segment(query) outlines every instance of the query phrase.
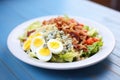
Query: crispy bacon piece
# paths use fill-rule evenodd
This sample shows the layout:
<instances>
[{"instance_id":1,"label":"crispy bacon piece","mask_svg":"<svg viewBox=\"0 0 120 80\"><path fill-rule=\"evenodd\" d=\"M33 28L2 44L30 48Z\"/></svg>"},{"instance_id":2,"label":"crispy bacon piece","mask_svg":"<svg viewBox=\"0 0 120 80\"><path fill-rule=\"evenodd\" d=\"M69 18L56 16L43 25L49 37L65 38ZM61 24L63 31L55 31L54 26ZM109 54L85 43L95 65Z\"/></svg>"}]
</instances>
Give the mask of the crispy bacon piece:
<instances>
[{"instance_id":1,"label":"crispy bacon piece","mask_svg":"<svg viewBox=\"0 0 120 80\"><path fill-rule=\"evenodd\" d=\"M31 34L32 33L36 31L34 30L29 31L27 32L27 36L28 38Z\"/></svg>"},{"instance_id":2,"label":"crispy bacon piece","mask_svg":"<svg viewBox=\"0 0 120 80\"><path fill-rule=\"evenodd\" d=\"M78 32L74 30L70 31L69 34L70 34L72 38L76 38L76 39L79 43L80 38L79 37L79 32Z\"/></svg>"}]
</instances>

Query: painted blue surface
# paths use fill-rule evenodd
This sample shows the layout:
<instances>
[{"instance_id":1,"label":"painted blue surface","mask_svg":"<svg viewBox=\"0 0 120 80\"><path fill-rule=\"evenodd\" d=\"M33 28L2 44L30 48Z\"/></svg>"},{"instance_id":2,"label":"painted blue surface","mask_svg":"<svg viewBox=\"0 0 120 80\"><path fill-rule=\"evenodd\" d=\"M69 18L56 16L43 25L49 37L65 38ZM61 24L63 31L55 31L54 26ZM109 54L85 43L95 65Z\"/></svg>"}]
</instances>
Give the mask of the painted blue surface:
<instances>
[{"instance_id":1,"label":"painted blue surface","mask_svg":"<svg viewBox=\"0 0 120 80\"><path fill-rule=\"evenodd\" d=\"M120 20L119 22L120 17L120 13L102 6L96 4L88 1L82 0L35 0L0 0L0 80L114 80L120 80L120 38L118 37L120 34L119 29L120 31ZM57 15L61 14L65 14L79 16L91 19L101 23L105 25L112 31L115 36L117 43L115 48L111 55L108 58L101 62L97 64L86 68L74 70L65 70L67 71L61 70L51 70L39 68L26 64L15 58L10 52L7 47L7 42L6 44L7 38L11 30L21 23L30 19L42 16L51 15ZM113 16L115 17L110 17Z\"/></svg>"}]
</instances>

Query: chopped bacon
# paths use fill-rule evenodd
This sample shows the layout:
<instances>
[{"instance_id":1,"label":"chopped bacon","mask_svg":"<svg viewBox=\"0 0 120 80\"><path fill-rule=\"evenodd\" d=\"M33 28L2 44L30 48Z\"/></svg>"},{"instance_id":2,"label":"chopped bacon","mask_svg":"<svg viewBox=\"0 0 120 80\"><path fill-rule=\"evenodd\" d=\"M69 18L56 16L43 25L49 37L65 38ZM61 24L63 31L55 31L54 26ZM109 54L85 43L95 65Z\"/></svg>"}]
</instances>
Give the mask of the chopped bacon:
<instances>
[{"instance_id":1,"label":"chopped bacon","mask_svg":"<svg viewBox=\"0 0 120 80\"><path fill-rule=\"evenodd\" d=\"M72 31L68 33L72 36L70 37L77 38L75 39L79 41L80 40L79 36L79 32L74 31L76 30L70 30Z\"/></svg>"},{"instance_id":2,"label":"chopped bacon","mask_svg":"<svg viewBox=\"0 0 120 80\"><path fill-rule=\"evenodd\" d=\"M36 31L34 30L29 31L27 32L27 36L28 38L31 34L32 33Z\"/></svg>"},{"instance_id":3,"label":"chopped bacon","mask_svg":"<svg viewBox=\"0 0 120 80\"><path fill-rule=\"evenodd\" d=\"M81 24L73 19L67 19L63 17L56 17L58 18L53 18L49 20L45 21L43 21L43 25L50 24L55 24L59 31L60 30L64 31L65 34L70 34L70 38L71 36L73 41L72 42L72 43L75 49L78 50L82 50L80 49L87 51L87 48L84 44L86 40L88 35L87 36L87 31L83 29L83 26L85 25Z\"/></svg>"}]
</instances>

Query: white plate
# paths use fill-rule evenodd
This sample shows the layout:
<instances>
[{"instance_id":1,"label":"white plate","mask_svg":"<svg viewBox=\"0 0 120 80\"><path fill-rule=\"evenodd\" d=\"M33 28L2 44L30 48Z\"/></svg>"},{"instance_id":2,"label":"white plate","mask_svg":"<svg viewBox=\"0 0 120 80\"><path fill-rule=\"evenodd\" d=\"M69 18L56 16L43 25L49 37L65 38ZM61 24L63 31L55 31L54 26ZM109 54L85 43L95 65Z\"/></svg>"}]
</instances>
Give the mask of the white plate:
<instances>
[{"instance_id":1,"label":"white plate","mask_svg":"<svg viewBox=\"0 0 120 80\"><path fill-rule=\"evenodd\" d=\"M29 57L23 50L20 45L20 41L18 39L19 35L23 34L24 33L24 29L33 22L38 21L49 20L47 19L53 18L58 16L46 16L44 17L36 18L25 22L19 25L14 29L13 30L10 34L8 38L7 43L9 49L13 55L19 59L24 62L38 67L50 69L57 69L61 70L60 69L64 70L69 69L81 68L92 65L101 61L107 57L112 51L115 45L115 41L114 37L112 33L109 29L102 25L93 21L79 17L75 17L71 16L69 17L73 18L81 23L82 23L91 27L94 27L98 29L100 34L103 38L104 44L102 48L98 53L87 59L80 61L68 63L56 63L44 62L40 62L40 61Z\"/></svg>"}]
</instances>

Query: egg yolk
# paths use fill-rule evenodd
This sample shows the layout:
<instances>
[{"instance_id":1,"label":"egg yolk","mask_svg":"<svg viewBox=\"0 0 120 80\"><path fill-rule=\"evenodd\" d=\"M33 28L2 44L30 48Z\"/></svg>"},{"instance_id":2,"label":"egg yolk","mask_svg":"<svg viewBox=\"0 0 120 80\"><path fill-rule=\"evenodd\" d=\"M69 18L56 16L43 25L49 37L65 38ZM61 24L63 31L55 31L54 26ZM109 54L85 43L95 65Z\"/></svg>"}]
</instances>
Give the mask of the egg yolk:
<instances>
[{"instance_id":1,"label":"egg yolk","mask_svg":"<svg viewBox=\"0 0 120 80\"><path fill-rule=\"evenodd\" d=\"M39 54L43 55L41 56L46 56L50 55L50 50L47 48L43 48L39 50Z\"/></svg>"},{"instance_id":2,"label":"egg yolk","mask_svg":"<svg viewBox=\"0 0 120 80\"><path fill-rule=\"evenodd\" d=\"M57 42L50 42L50 47L54 49L60 48L58 47L61 45Z\"/></svg>"},{"instance_id":3,"label":"egg yolk","mask_svg":"<svg viewBox=\"0 0 120 80\"><path fill-rule=\"evenodd\" d=\"M39 47L44 43L42 39L38 38L36 38L33 43L33 44L35 47Z\"/></svg>"},{"instance_id":4,"label":"egg yolk","mask_svg":"<svg viewBox=\"0 0 120 80\"><path fill-rule=\"evenodd\" d=\"M24 42L23 47L24 50L29 50L30 49L30 45L31 41L29 38L28 40Z\"/></svg>"},{"instance_id":5,"label":"egg yolk","mask_svg":"<svg viewBox=\"0 0 120 80\"><path fill-rule=\"evenodd\" d=\"M36 34L32 34L28 37L31 38L33 38L38 36L42 36L42 34L38 33L34 33Z\"/></svg>"}]
</instances>

